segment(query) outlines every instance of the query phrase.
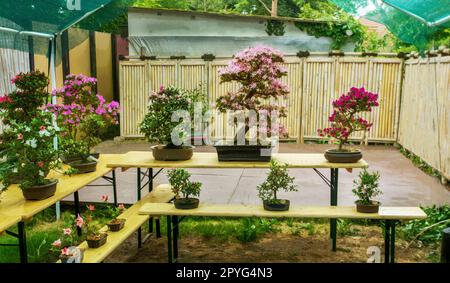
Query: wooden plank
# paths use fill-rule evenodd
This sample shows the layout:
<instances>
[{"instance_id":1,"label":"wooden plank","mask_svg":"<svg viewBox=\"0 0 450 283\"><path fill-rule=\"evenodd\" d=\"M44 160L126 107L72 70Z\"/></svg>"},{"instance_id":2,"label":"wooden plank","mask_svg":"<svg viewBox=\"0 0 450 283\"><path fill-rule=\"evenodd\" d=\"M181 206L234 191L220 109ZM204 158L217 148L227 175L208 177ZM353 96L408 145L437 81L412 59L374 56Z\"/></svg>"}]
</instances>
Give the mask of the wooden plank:
<instances>
[{"instance_id":1,"label":"wooden plank","mask_svg":"<svg viewBox=\"0 0 450 283\"><path fill-rule=\"evenodd\" d=\"M117 162L108 162L107 167L116 168L120 167L125 168L131 168L135 167L140 168L268 168L271 164L268 162L219 162L218 160L217 153L205 153L195 152L191 160L183 161L159 161L154 159L151 152L135 151L131 151L122 156L122 157L115 160ZM367 161L361 160L356 163L331 163L327 161L322 153L315 154L305 153L306 154L279 153L272 156L273 159L279 162L288 164L290 168L364 168L368 167Z\"/></svg>"},{"instance_id":2,"label":"wooden plank","mask_svg":"<svg viewBox=\"0 0 450 283\"><path fill-rule=\"evenodd\" d=\"M108 233L108 238L106 244L96 249L88 249L87 242L83 242L79 247L85 250L84 255L83 263L97 263L101 262L129 237L148 220L149 216L147 215L141 215L137 213L144 203L157 203L159 202L166 203L173 199L174 195L168 184L157 186L153 191L148 194L140 201L133 205L117 218L127 219L123 229L117 232L108 232L108 227L104 226L100 231Z\"/></svg>"},{"instance_id":3,"label":"wooden plank","mask_svg":"<svg viewBox=\"0 0 450 283\"><path fill-rule=\"evenodd\" d=\"M20 222L23 219L19 216L13 215L8 215L0 214L0 234L12 226Z\"/></svg>"},{"instance_id":4,"label":"wooden plank","mask_svg":"<svg viewBox=\"0 0 450 283\"><path fill-rule=\"evenodd\" d=\"M22 192L18 185L11 185L6 192L3 193L1 202L0 203L0 213L7 215L21 216L24 219L28 219L32 217L36 214L75 192L112 171L112 168L106 166L107 163L114 162L115 159L120 157L120 155L102 154L100 157L97 167L97 171L91 173L68 176L58 172L53 171L49 174L49 178L58 179L59 181L55 195L47 199L38 201L28 201L24 199Z\"/></svg>"},{"instance_id":5,"label":"wooden plank","mask_svg":"<svg viewBox=\"0 0 450 283\"><path fill-rule=\"evenodd\" d=\"M176 209L173 204L153 203L145 203L139 211L140 214L156 215L197 216L228 217L263 217L286 218L292 217L297 218L329 218L368 219L391 219L396 220L423 219L428 216L418 207L381 207L379 213L358 213L355 206L291 206L289 211L279 212L265 211L262 205L223 204L202 204L196 209L184 210Z\"/></svg>"}]
</instances>

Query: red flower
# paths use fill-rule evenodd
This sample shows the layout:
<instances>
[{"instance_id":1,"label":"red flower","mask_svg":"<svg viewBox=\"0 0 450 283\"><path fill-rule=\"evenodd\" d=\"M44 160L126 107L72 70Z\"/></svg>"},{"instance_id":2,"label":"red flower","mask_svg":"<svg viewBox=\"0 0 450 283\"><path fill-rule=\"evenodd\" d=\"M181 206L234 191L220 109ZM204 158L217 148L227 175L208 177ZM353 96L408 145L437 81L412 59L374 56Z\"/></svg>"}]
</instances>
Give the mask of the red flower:
<instances>
[{"instance_id":1,"label":"red flower","mask_svg":"<svg viewBox=\"0 0 450 283\"><path fill-rule=\"evenodd\" d=\"M40 161L37 163L38 168L39 167L40 168L44 167L44 162Z\"/></svg>"},{"instance_id":2,"label":"red flower","mask_svg":"<svg viewBox=\"0 0 450 283\"><path fill-rule=\"evenodd\" d=\"M107 202L108 200L108 195L103 195L102 194L101 199L103 202Z\"/></svg>"},{"instance_id":3,"label":"red flower","mask_svg":"<svg viewBox=\"0 0 450 283\"><path fill-rule=\"evenodd\" d=\"M23 134L19 133L17 136L18 141L19 140L23 140Z\"/></svg>"},{"instance_id":4,"label":"red flower","mask_svg":"<svg viewBox=\"0 0 450 283\"><path fill-rule=\"evenodd\" d=\"M91 204L89 205L88 206L89 211L91 211L91 212L95 210L95 206Z\"/></svg>"}]
</instances>

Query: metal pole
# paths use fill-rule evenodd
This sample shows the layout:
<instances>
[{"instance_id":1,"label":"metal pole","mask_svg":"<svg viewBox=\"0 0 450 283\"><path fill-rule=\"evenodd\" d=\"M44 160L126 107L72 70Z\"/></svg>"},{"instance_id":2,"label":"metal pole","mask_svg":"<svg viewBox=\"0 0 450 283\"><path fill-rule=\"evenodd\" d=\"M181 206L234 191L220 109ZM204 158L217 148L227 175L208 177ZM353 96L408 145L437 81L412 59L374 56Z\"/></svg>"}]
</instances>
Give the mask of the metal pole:
<instances>
[{"instance_id":1,"label":"metal pole","mask_svg":"<svg viewBox=\"0 0 450 283\"><path fill-rule=\"evenodd\" d=\"M168 263L172 263L173 259L172 254L172 237L171 216L167 216L167 226L168 250Z\"/></svg>"},{"instance_id":2,"label":"metal pole","mask_svg":"<svg viewBox=\"0 0 450 283\"><path fill-rule=\"evenodd\" d=\"M441 250L441 263L450 263L450 227L443 230Z\"/></svg>"},{"instance_id":3,"label":"metal pole","mask_svg":"<svg viewBox=\"0 0 450 283\"><path fill-rule=\"evenodd\" d=\"M76 217L80 214L79 197L78 191L76 191L75 193L74 191L74 196L75 212L75 217ZM81 227L78 227L77 225L77 232L78 236L81 236L82 232Z\"/></svg>"},{"instance_id":4,"label":"metal pole","mask_svg":"<svg viewBox=\"0 0 450 283\"><path fill-rule=\"evenodd\" d=\"M179 229L179 225L178 216L172 216L173 226L173 249L174 257L175 261L177 261L178 255L178 243Z\"/></svg>"},{"instance_id":5,"label":"metal pole","mask_svg":"<svg viewBox=\"0 0 450 283\"><path fill-rule=\"evenodd\" d=\"M148 174L149 174L149 183L148 187L149 193L153 191L153 168L149 168ZM149 217L148 224L148 232L151 233L153 232L153 217Z\"/></svg>"},{"instance_id":6,"label":"metal pole","mask_svg":"<svg viewBox=\"0 0 450 283\"><path fill-rule=\"evenodd\" d=\"M330 178L331 183L330 194L330 205L332 206L336 206L337 204L338 188L338 169L334 168L331 168L331 174ZM332 251L336 251L337 247L336 241L337 239L337 219L330 219L330 237L331 241Z\"/></svg>"},{"instance_id":7,"label":"metal pole","mask_svg":"<svg viewBox=\"0 0 450 283\"><path fill-rule=\"evenodd\" d=\"M116 208L118 204L117 197L117 193L116 178L115 169L113 169L112 172L112 182L113 190L114 206L116 206Z\"/></svg>"},{"instance_id":8,"label":"metal pole","mask_svg":"<svg viewBox=\"0 0 450 283\"><path fill-rule=\"evenodd\" d=\"M25 229L25 223L22 221L18 223L19 248L20 258L20 262L22 263L26 263L28 262L27 253L26 232Z\"/></svg>"},{"instance_id":9,"label":"metal pole","mask_svg":"<svg viewBox=\"0 0 450 283\"><path fill-rule=\"evenodd\" d=\"M141 169L139 168L137 168L137 197L138 201L141 200ZM143 228L139 227L138 232L138 248L141 248L142 246L142 229Z\"/></svg>"},{"instance_id":10,"label":"metal pole","mask_svg":"<svg viewBox=\"0 0 450 283\"><path fill-rule=\"evenodd\" d=\"M391 237L390 242L391 240L390 255L390 263L394 263L395 261L395 236L396 231L395 230L396 222L397 221L393 220L391 222Z\"/></svg>"},{"instance_id":11,"label":"metal pole","mask_svg":"<svg viewBox=\"0 0 450 283\"><path fill-rule=\"evenodd\" d=\"M391 224L390 220L386 220L385 223L385 259L384 261L386 264L390 262L390 228Z\"/></svg>"}]
</instances>

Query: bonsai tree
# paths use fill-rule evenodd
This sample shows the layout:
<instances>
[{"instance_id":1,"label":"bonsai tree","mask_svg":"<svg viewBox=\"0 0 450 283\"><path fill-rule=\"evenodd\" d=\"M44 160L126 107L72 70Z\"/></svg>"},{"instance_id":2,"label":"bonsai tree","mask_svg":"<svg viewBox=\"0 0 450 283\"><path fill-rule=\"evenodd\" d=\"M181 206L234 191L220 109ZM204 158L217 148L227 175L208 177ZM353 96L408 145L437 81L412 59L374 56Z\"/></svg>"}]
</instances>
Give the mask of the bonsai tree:
<instances>
[{"instance_id":1,"label":"bonsai tree","mask_svg":"<svg viewBox=\"0 0 450 283\"><path fill-rule=\"evenodd\" d=\"M285 200L280 200L277 195L279 191L284 191L289 192L298 191L297 186L293 182L295 178L289 176L288 171L288 165L286 164L282 165L275 161L276 160L271 160L270 165L270 170L266 179L263 183L257 186L259 198L263 200L266 206L272 206L276 207L287 204L287 208L289 207L288 205L289 201Z\"/></svg>"},{"instance_id":2,"label":"bonsai tree","mask_svg":"<svg viewBox=\"0 0 450 283\"><path fill-rule=\"evenodd\" d=\"M365 169L359 173L359 178L356 180L354 180L354 187L352 190L353 194L358 197L357 204L366 205L372 205L374 201L373 202L373 197L375 197L382 194L382 192L379 188L379 182L380 176L379 172L374 172L370 173Z\"/></svg>"},{"instance_id":3,"label":"bonsai tree","mask_svg":"<svg viewBox=\"0 0 450 283\"><path fill-rule=\"evenodd\" d=\"M102 195L101 200L105 203L106 207L106 214L105 216L110 219L111 219L107 224L107 225L111 231L118 231L123 228L124 224L127 221L124 219L119 219L118 216L122 214L125 210L125 208L124 204L120 204L117 206L113 206L108 204L108 195Z\"/></svg>"},{"instance_id":4,"label":"bonsai tree","mask_svg":"<svg viewBox=\"0 0 450 283\"><path fill-rule=\"evenodd\" d=\"M193 129L179 129L177 139L179 140L175 142L172 137L175 128L179 126L180 122L172 122L172 114L177 111L182 110L188 111L190 117L194 118L194 104L197 102L204 102L205 97L199 90L185 91L173 86L165 87L161 86L159 92L153 92L149 97L148 111L140 125L140 132L144 134L147 140L152 143L158 143L164 145L169 148L178 148L191 136L190 131ZM203 114L207 109L202 109Z\"/></svg>"},{"instance_id":5,"label":"bonsai tree","mask_svg":"<svg viewBox=\"0 0 450 283\"><path fill-rule=\"evenodd\" d=\"M246 49L237 53L227 66L219 70L220 82L237 82L240 86L236 92L229 92L225 95L219 97L216 101L216 105L218 110L223 113L230 111L248 111L253 110L257 117L258 122L251 121L250 117L245 117L245 125L238 130L235 139L235 143L243 138L250 129L251 123L255 123L260 133L268 137L276 135L284 136L288 133L284 126L271 119L271 115L278 111L278 117L287 117L286 108L282 106L263 104L263 100L274 99L287 96L289 92L288 86L281 81L282 77L287 75L287 69L280 65L284 62L283 55L280 51L266 46L258 46Z\"/></svg>"},{"instance_id":6,"label":"bonsai tree","mask_svg":"<svg viewBox=\"0 0 450 283\"><path fill-rule=\"evenodd\" d=\"M186 170L182 169L173 169L168 172L168 177L172 190L175 195L175 206L178 208L193 208L198 207L199 200L191 197L198 197L200 194L202 184L199 182L192 182L189 180L191 176ZM180 193L182 196L181 198Z\"/></svg>"},{"instance_id":7,"label":"bonsai tree","mask_svg":"<svg viewBox=\"0 0 450 283\"><path fill-rule=\"evenodd\" d=\"M77 75L70 74L66 78L63 88L56 90L52 95L57 97L61 103L53 104L47 104L46 108L57 116L58 125L62 128L61 149L64 156L69 159L73 158L77 159L87 160L91 153L92 148L101 141L100 136L106 131L108 126L118 123L119 102L113 101L107 104L104 97L96 93L97 85L97 79L85 76L81 74Z\"/></svg>"},{"instance_id":8,"label":"bonsai tree","mask_svg":"<svg viewBox=\"0 0 450 283\"><path fill-rule=\"evenodd\" d=\"M344 148L344 147L348 142L349 137L354 133L360 131L368 131L372 127L372 123L370 123L359 115L357 115L363 112L371 112L373 107L378 107L378 94L372 93L365 90L364 87L360 88L352 87L348 93L341 95L338 99L333 101L332 104L334 109L332 114L328 118L331 123L331 127L317 130L320 137L328 137L336 140L339 146L337 151L350 151Z\"/></svg>"}]
</instances>

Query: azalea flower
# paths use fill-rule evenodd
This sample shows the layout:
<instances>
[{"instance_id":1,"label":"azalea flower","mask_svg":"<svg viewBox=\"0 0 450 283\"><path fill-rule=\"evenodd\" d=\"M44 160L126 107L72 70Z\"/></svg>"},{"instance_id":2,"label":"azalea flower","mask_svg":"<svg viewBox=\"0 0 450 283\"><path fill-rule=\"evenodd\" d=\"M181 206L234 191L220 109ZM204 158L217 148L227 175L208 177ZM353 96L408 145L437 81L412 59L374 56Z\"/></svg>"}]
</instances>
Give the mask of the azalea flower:
<instances>
[{"instance_id":1,"label":"azalea flower","mask_svg":"<svg viewBox=\"0 0 450 283\"><path fill-rule=\"evenodd\" d=\"M80 228L83 226L84 222L84 221L80 214L79 213L76 219L76 226Z\"/></svg>"},{"instance_id":2,"label":"azalea flower","mask_svg":"<svg viewBox=\"0 0 450 283\"><path fill-rule=\"evenodd\" d=\"M19 133L17 136L18 141L19 140L23 140L23 134Z\"/></svg>"},{"instance_id":3,"label":"azalea flower","mask_svg":"<svg viewBox=\"0 0 450 283\"><path fill-rule=\"evenodd\" d=\"M37 140L33 138L34 139L29 140L28 139L25 143L32 148L36 148L37 146Z\"/></svg>"},{"instance_id":4,"label":"azalea flower","mask_svg":"<svg viewBox=\"0 0 450 283\"><path fill-rule=\"evenodd\" d=\"M64 235L70 235L72 232L73 231L69 228L64 228L63 231Z\"/></svg>"},{"instance_id":5,"label":"azalea flower","mask_svg":"<svg viewBox=\"0 0 450 283\"><path fill-rule=\"evenodd\" d=\"M125 210L125 208L124 204L119 204L118 207L119 210Z\"/></svg>"},{"instance_id":6,"label":"azalea flower","mask_svg":"<svg viewBox=\"0 0 450 283\"><path fill-rule=\"evenodd\" d=\"M55 241L51 244L53 247L60 247L62 243L60 239L59 239Z\"/></svg>"},{"instance_id":7,"label":"azalea flower","mask_svg":"<svg viewBox=\"0 0 450 283\"><path fill-rule=\"evenodd\" d=\"M45 166L43 165L45 165L43 161L39 161L37 164L38 167L41 168Z\"/></svg>"},{"instance_id":8,"label":"azalea flower","mask_svg":"<svg viewBox=\"0 0 450 283\"><path fill-rule=\"evenodd\" d=\"M95 210L95 206L91 204L89 205L88 206L89 211L91 211L91 212Z\"/></svg>"},{"instance_id":9,"label":"azalea flower","mask_svg":"<svg viewBox=\"0 0 450 283\"><path fill-rule=\"evenodd\" d=\"M71 255L69 249L66 247L61 250L61 255L68 256L70 256Z\"/></svg>"}]
</instances>

